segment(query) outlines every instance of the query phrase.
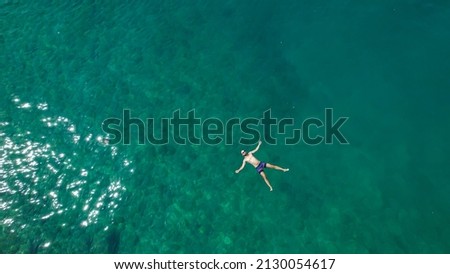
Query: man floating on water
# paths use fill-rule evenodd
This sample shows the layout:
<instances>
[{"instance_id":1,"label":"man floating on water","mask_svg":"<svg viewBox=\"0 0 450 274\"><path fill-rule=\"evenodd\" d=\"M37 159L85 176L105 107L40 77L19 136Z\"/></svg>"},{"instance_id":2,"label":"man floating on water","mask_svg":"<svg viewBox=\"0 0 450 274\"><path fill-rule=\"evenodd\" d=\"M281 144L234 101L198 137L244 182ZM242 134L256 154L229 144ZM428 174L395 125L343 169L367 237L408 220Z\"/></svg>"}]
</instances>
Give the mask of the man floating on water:
<instances>
[{"instance_id":1,"label":"man floating on water","mask_svg":"<svg viewBox=\"0 0 450 274\"><path fill-rule=\"evenodd\" d=\"M281 167L260 161L252 155L259 149L259 148L262 142L260 141L259 140L257 147L253 150L247 153L245 150L241 150L241 154L244 158L241 166L239 169L235 170L235 173L239 173L245 166L246 163L249 163L255 167L257 171L262 177L270 189L270 191L273 191L273 189L264 171L263 171L265 167L278 170L285 172L289 171L289 169L285 168L281 168Z\"/></svg>"}]
</instances>

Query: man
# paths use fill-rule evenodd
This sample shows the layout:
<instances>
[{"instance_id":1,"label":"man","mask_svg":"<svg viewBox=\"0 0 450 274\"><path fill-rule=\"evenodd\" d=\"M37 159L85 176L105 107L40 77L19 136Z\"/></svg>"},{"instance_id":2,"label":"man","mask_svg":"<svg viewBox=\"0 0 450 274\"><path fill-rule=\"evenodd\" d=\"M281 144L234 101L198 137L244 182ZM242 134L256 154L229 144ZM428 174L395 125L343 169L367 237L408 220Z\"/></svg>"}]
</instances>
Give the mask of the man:
<instances>
[{"instance_id":1,"label":"man","mask_svg":"<svg viewBox=\"0 0 450 274\"><path fill-rule=\"evenodd\" d=\"M246 163L249 163L254 166L259 174L260 174L271 191L273 191L273 189L264 171L263 171L265 167L278 170L285 172L289 171L290 170L286 168L282 168L278 166L267 163L260 161L252 155L259 149L259 148L262 142L260 141L259 140L257 147L253 150L247 153L247 152L243 150L241 151L241 155L244 157L243 162L240 168L235 171L235 173L239 173L245 166Z\"/></svg>"}]
</instances>

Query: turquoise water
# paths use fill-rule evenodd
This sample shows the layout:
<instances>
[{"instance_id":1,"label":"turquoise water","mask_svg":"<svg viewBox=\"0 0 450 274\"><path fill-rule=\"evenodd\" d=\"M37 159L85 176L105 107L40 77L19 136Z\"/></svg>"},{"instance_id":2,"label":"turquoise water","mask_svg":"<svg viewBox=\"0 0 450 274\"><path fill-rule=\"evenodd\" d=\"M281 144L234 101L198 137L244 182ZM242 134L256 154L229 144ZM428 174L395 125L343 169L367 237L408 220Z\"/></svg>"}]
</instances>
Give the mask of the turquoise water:
<instances>
[{"instance_id":1,"label":"turquoise water","mask_svg":"<svg viewBox=\"0 0 450 274\"><path fill-rule=\"evenodd\" d=\"M0 253L450 253L450 162L448 141L450 118L448 111L450 80L450 5L448 1L325 1L193 1L88 1L65 2L0 0ZM101 122L108 117L121 117L123 108L130 109L135 117L169 117L174 110L196 110L197 117L259 117L270 107L275 118L291 117L298 121L312 116L322 118L326 107L334 108L335 115L351 117L342 128L351 145L263 145L256 156L262 160L291 168L289 172L266 171L275 191L270 192L254 169L247 166L239 175L233 174L242 161L239 144L210 146L204 145L104 145Z\"/></svg>"}]
</instances>

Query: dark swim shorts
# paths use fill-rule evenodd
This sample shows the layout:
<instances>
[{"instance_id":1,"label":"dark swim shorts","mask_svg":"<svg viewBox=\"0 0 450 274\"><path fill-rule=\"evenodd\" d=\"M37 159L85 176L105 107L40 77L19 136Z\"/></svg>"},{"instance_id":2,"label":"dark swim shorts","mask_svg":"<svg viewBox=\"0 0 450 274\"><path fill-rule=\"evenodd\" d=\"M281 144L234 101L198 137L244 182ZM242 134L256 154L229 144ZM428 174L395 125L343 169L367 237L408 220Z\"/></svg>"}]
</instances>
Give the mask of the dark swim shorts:
<instances>
[{"instance_id":1,"label":"dark swim shorts","mask_svg":"<svg viewBox=\"0 0 450 274\"><path fill-rule=\"evenodd\" d=\"M257 172L260 173L263 171L266 166L266 163L261 161L256 168Z\"/></svg>"}]
</instances>

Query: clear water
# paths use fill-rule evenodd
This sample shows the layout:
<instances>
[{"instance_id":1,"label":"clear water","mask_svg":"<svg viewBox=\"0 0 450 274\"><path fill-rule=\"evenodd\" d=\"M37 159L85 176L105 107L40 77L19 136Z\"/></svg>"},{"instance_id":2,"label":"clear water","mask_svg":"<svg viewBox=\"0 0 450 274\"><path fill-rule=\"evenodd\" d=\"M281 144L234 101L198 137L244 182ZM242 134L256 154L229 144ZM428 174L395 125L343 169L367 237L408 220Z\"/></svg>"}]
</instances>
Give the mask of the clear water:
<instances>
[{"instance_id":1,"label":"clear water","mask_svg":"<svg viewBox=\"0 0 450 274\"><path fill-rule=\"evenodd\" d=\"M450 80L450 6L448 1L314 1L211 1L203 0L181 1L83 1L65 2L1 0L0 9L0 253L450 253L449 144L450 116L448 112ZM257 155L262 160L289 167L291 172L266 171L275 191L270 193L253 168L247 167L239 176L233 172L241 164L240 145L199 146L105 145L99 141L104 135L100 124L107 117L120 117L124 107L140 118L170 116L173 111L195 109L198 117L260 117L269 107L277 118L291 117L299 121L311 116L323 117L324 107L333 107L336 115L351 117L342 129L352 144L308 146L263 145Z\"/></svg>"}]
</instances>

